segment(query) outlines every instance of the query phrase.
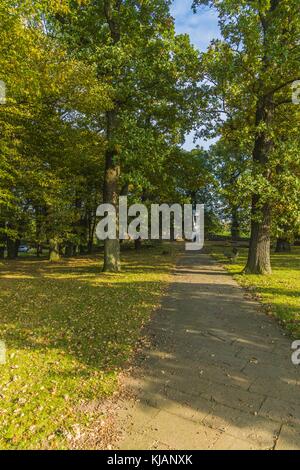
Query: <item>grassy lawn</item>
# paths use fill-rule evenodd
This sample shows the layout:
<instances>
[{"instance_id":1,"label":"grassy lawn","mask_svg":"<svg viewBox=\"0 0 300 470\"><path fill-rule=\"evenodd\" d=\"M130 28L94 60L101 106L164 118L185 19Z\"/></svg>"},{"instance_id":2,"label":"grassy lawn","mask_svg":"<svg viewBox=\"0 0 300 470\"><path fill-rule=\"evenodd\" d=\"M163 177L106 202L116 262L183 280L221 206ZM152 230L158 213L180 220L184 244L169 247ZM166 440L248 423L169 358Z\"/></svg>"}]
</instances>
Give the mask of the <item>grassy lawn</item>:
<instances>
[{"instance_id":1,"label":"grassy lawn","mask_svg":"<svg viewBox=\"0 0 300 470\"><path fill-rule=\"evenodd\" d=\"M149 320L151 313L158 304L169 279L168 274L175 261L177 247L169 254L163 254L161 248L144 249L140 252L128 251L123 253L123 272L117 275L101 273L101 263L99 256L65 260L57 264L27 259L0 263L1 288L0 293L0 339L5 341L7 348L7 363L0 366L0 449L6 449L48 449L61 449L74 447L98 425L103 426L105 419L95 404L117 391L118 373L129 358L137 344L142 325Z\"/></svg>"},{"instance_id":2,"label":"grassy lawn","mask_svg":"<svg viewBox=\"0 0 300 470\"><path fill-rule=\"evenodd\" d=\"M296 337L300 339L300 247L294 247L290 254L272 254L272 260L273 274L269 276L247 275L241 273L246 263L247 252L247 248L241 248L238 259L232 263L224 255L224 253L230 252L230 246L225 247L224 244L210 243L208 246L212 253L235 277L239 283L253 291L265 305L267 310L280 320L289 332Z\"/></svg>"}]
</instances>

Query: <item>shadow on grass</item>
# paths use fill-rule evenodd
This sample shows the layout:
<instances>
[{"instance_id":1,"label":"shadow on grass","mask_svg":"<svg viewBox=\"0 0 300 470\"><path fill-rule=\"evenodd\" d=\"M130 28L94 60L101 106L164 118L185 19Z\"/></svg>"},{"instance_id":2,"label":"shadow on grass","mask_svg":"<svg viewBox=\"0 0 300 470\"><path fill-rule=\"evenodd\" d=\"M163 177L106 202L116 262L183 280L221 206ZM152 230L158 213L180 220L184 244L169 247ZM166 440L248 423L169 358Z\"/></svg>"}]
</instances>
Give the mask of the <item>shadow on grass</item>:
<instances>
[{"instance_id":1,"label":"shadow on grass","mask_svg":"<svg viewBox=\"0 0 300 470\"><path fill-rule=\"evenodd\" d=\"M98 255L94 256L65 259L58 263L52 264L44 260L30 260L26 259L3 262L0 270L1 286L1 315L2 331L11 347L21 348L25 347L43 349L43 343L49 348L63 349L82 361L95 367L119 366L128 356L128 350L136 343L141 324L148 318L152 306L158 304L162 290L175 258L173 254L162 256L161 249L147 249L140 252L125 253L123 259L122 272L118 274L101 273L102 260Z\"/></svg>"},{"instance_id":2,"label":"shadow on grass","mask_svg":"<svg viewBox=\"0 0 300 470\"><path fill-rule=\"evenodd\" d=\"M228 276L212 265L212 270L199 268L199 256L190 253L188 266L180 265L178 274L203 275L215 280L184 282L179 278L173 283L161 310L153 319L150 331L155 347L140 357L146 384L143 390L142 401L170 412L172 418L174 404L187 406L193 415L211 420L214 415L216 422L208 421L212 427L230 427L235 436L261 433L266 448L271 448L284 419L287 423L299 425L300 408L298 375L291 363L287 342L272 321L258 311L256 304L243 298L239 289L228 283ZM152 308L160 302L165 277L172 263L172 257L162 258L160 254L152 253L147 256L135 255L124 262L124 272L119 275L100 274L100 260L93 258L72 259L52 266L45 262L22 262L4 266L1 282L1 330L9 349L17 350L29 358L23 378L25 382L29 376L33 385L40 380L39 369L34 376L33 366L44 368L48 379L61 381L62 387L72 379L75 399L80 396L88 400L95 399L95 388L82 388L83 383L95 380L98 384L102 377L93 374L100 371L106 376L123 367L131 353L139 343L141 326L148 320ZM269 396L279 401L279 405L268 408L263 405ZM271 425L267 424L268 411L271 415ZM288 412L284 411L284 402L288 403ZM11 373L8 362L8 379ZM18 393L18 383L13 385ZM31 364L31 351L34 356Z\"/></svg>"}]
</instances>

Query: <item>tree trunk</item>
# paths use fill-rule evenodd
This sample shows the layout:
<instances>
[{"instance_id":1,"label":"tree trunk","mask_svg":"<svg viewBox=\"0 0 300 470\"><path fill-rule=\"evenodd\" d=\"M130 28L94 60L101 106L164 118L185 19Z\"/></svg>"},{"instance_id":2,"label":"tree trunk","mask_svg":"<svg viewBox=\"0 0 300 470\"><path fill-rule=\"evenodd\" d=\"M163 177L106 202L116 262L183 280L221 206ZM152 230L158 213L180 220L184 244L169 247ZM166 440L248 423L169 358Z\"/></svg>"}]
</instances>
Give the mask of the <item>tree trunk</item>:
<instances>
[{"instance_id":1,"label":"tree trunk","mask_svg":"<svg viewBox=\"0 0 300 470\"><path fill-rule=\"evenodd\" d=\"M248 259L245 272L251 274L270 274L272 273L270 256L271 240L271 206L267 203L262 203L261 198L259 194L254 194L252 198L251 229L251 234ZM254 167L260 170L265 179L270 179L270 171L268 167L270 153L273 147L273 141L270 135L270 125L272 121L274 113L274 106L272 103L273 96L270 95L260 99L257 105L256 118L256 125L258 129L255 141L253 153L253 159Z\"/></svg>"},{"instance_id":2,"label":"tree trunk","mask_svg":"<svg viewBox=\"0 0 300 470\"><path fill-rule=\"evenodd\" d=\"M277 240L276 249L276 253L287 253L291 252L291 243L286 239L282 238L278 238Z\"/></svg>"},{"instance_id":3,"label":"tree trunk","mask_svg":"<svg viewBox=\"0 0 300 470\"><path fill-rule=\"evenodd\" d=\"M49 252L49 260L52 262L56 262L60 260L60 256L59 243L57 239L56 238L52 238L49 243L50 247Z\"/></svg>"},{"instance_id":4,"label":"tree trunk","mask_svg":"<svg viewBox=\"0 0 300 470\"><path fill-rule=\"evenodd\" d=\"M41 244L37 243L36 246L36 254L38 258L42 255L42 253L43 249Z\"/></svg>"},{"instance_id":5,"label":"tree trunk","mask_svg":"<svg viewBox=\"0 0 300 470\"><path fill-rule=\"evenodd\" d=\"M120 247L119 240L113 240L107 239L106 241L105 239L104 250L104 263L103 272L120 272Z\"/></svg>"},{"instance_id":6,"label":"tree trunk","mask_svg":"<svg viewBox=\"0 0 300 470\"><path fill-rule=\"evenodd\" d=\"M7 237L7 258L13 260L11 259L15 259L17 257L16 248L16 244L15 240L11 239L12 238Z\"/></svg>"},{"instance_id":7,"label":"tree trunk","mask_svg":"<svg viewBox=\"0 0 300 470\"><path fill-rule=\"evenodd\" d=\"M74 256L74 252L75 248L74 244L71 242L67 242L65 249L65 255L66 257L70 257Z\"/></svg>"},{"instance_id":8,"label":"tree trunk","mask_svg":"<svg viewBox=\"0 0 300 470\"><path fill-rule=\"evenodd\" d=\"M94 242L94 237L96 225L96 218L93 216L89 216L88 219L88 228L87 247L87 253L92 255ZM95 208L95 212L96 214L96 210Z\"/></svg>"},{"instance_id":9,"label":"tree trunk","mask_svg":"<svg viewBox=\"0 0 300 470\"><path fill-rule=\"evenodd\" d=\"M118 237L118 206L119 184L119 180L120 170L119 165L116 161L118 157L118 150L116 145L111 142L115 133L117 117L115 110L107 112L107 130L108 148L106 152L105 159L104 192L103 197L104 203L112 204L116 208L117 220L117 239L114 240L106 239L104 243L104 261L103 272L119 272L121 267L120 264L120 243Z\"/></svg>"},{"instance_id":10,"label":"tree trunk","mask_svg":"<svg viewBox=\"0 0 300 470\"><path fill-rule=\"evenodd\" d=\"M269 274L272 272L270 258L271 234L271 212L270 208L267 204L260 210L262 219L259 221L255 220L257 214L256 205L258 197L253 197L253 203L251 229L251 236L249 250L248 260L245 272L251 274Z\"/></svg>"},{"instance_id":11,"label":"tree trunk","mask_svg":"<svg viewBox=\"0 0 300 470\"><path fill-rule=\"evenodd\" d=\"M238 211L237 207L233 207L231 217L232 215L231 232L232 242L235 243L239 240L240 236L240 227L239 220Z\"/></svg>"},{"instance_id":12,"label":"tree trunk","mask_svg":"<svg viewBox=\"0 0 300 470\"><path fill-rule=\"evenodd\" d=\"M134 241L135 245L135 250L141 250L142 246L142 242L141 238L139 238Z\"/></svg>"},{"instance_id":13,"label":"tree trunk","mask_svg":"<svg viewBox=\"0 0 300 470\"><path fill-rule=\"evenodd\" d=\"M0 259L4 259L5 255L6 236L5 233L5 224L4 222L0 222Z\"/></svg>"},{"instance_id":14,"label":"tree trunk","mask_svg":"<svg viewBox=\"0 0 300 470\"><path fill-rule=\"evenodd\" d=\"M93 239L89 239L88 242L87 250L87 254L92 254L93 252Z\"/></svg>"},{"instance_id":15,"label":"tree trunk","mask_svg":"<svg viewBox=\"0 0 300 470\"><path fill-rule=\"evenodd\" d=\"M45 215L46 210L45 207L41 206L37 206L35 209L36 221L36 235L35 233L36 241L36 254L38 258L42 255L43 248L42 245L43 235L42 237L43 227L43 223Z\"/></svg>"},{"instance_id":16,"label":"tree trunk","mask_svg":"<svg viewBox=\"0 0 300 470\"><path fill-rule=\"evenodd\" d=\"M14 243L15 249L14 247L15 251L15 258L17 258L19 253L19 249L21 242L21 241L22 240L19 239L15 240L15 245Z\"/></svg>"},{"instance_id":17,"label":"tree trunk","mask_svg":"<svg viewBox=\"0 0 300 470\"><path fill-rule=\"evenodd\" d=\"M119 185L120 167L118 161L119 149L117 145L118 119L118 108L119 104L115 102L114 108L106 113L107 124L106 131L106 135L108 146L105 156L104 192L103 197L104 203L112 204L116 208L117 220L117 240L105 240L104 247L104 261L103 272L119 272L121 268L120 263L120 246L118 230L118 205ZM119 19L121 14L120 10L122 2L115 2L112 0L104 0L104 12L109 28L112 41L116 47L121 39Z\"/></svg>"}]
</instances>

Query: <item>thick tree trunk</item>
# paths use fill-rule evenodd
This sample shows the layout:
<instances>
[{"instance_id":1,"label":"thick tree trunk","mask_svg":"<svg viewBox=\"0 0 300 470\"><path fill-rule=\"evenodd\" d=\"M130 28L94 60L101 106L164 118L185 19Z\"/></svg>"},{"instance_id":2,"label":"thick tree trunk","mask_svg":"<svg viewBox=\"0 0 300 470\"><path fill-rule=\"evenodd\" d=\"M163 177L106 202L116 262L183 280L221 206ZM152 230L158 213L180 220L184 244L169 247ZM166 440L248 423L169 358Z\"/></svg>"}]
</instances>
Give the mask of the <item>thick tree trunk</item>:
<instances>
[{"instance_id":1,"label":"thick tree trunk","mask_svg":"<svg viewBox=\"0 0 300 470\"><path fill-rule=\"evenodd\" d=\"M262 201L260 194L254 194L252 198L251 231L251 235L247 265L244 272L252 274L271 274L272 271L271 266L270 252L271 244L271 208L269 204ZM274 109L272 102L274 96L267 96L260 99L257 105L256 118L256 125L258 129L253 152L253 162L255 168L260 170L265 179L270 178L270 171L268 167L270 153L273 147L273 141L271 137L270 127L273 119Z\"/></svg>"},{"instance_id":2,"label":"thick tree trunk","mask_svg":"<svg viewBox=\"0 0 300 470\"><path fill-rule=\"evenodd\" d=\"M291 243L286 239L282 238L278 238L277 240L276 249L276 253L287 253L291 252Z\"/></svg>"},{"instance_id":3,"label":"thick tree trunk","mask_svg":"<svg viewBox=\"0 0 300 470\"><path fill-rule=\"evenodd\" d=\"M108 239L105 241L104 250L104 263L103 272L120 272L121 269L120 264L120 247L119 240L112 240Z\"/></svg>"},{"instance_id":4,"label":"thick tree trunk","mask_svg":"<svg viewBox=\"0 0 300 470\"><path fill-rule=\"evenodd\" d=\"M272 272L270 259L271 233L271 211L269 206L265 205L260 211L261 220L257 221L255 219L257 215L256 205L258 199L257 196L253 198L253 205L252 214L253 214L251 226L251 235L247 265L245 271L251 274L269 274Z\"/></svg>"},{"instance_id":5,"label":"thick tree trunk","mask_svg":"<svg viewBox=\"0 0 300 470\"><path fill-rule=\"evenodd\" d=\"M115 144L112 142L116 127L117 116L115 111L109 111L107 114L107 137L109 146L106 152L105 159L106 167L105 165L104 186L104 192L103 197L104 203L108 203L112 205L116 208L117 218L117 239L114 240L106 239L104 243L104 261L103 272L119 272L121 268L120 263L120 243L118 237L118 207L119 185L119 180L120 170L119 165L116 161L118 157L118 150Z\"/></svg>"},{"instance_id":6,"label":"thick tree trunk","mask_svg":"<svg viewBox=\"0 0 300 470\"><path fill-rule=\"evenodd\" d=\"M103 196L104 203L112 204L116 208L117 218L117 240L105 240L104 249L104 262L103 271L108 272L119 272L121 268L120 263L120 243L118 237L118 207L119 185L120 167L118 161L119 150L117 144L118 122L118 111L119 103L115 103L115 108L106 113L107 125L106 130L106 134L108 145L106 152L105 159L104 192ZM112 0L104 0L104 12L109 28L112 41L115 46L117 46L121 38L119 21L120 17L120 10L122 2L116 2Z\"/></svg>"},{"instance_id":7,"label":"thick tree trunk","mask_svg":"<svg viewBox=\"0 0 300 470\"><path fill-rule=\"evenodd\" d=\"M56 262L60 260L60 249L58 240L56 238L52 238L49 242L49 260L52 262Z\"/></svg>"},{"instance_id":8,"label":"thick tree trunk","mask_svg":"<svg viewBox=\"0 0 300 470\"><path fill-rule=\"evenodd\" d=\"M271 0L269 8L265 13L260 15L261 28L262 32L262 76L258 78L258 86L259 94L257 95L256 114L255 118L256 132L253 154L253 165L255 176L262 176L266 180L270 180L272 176L272 169L269 164L272 151L274 147L273 130L273 125L276 105L274 98L275 89L270 86L267 92L265 77L272 75L272 64L274 64L274 57L270 52L272 48L272 33L270 37L268 32L273 31L274 17L276 11L281 3L279 0ZM248 273L268 274L272 272L271 267L270 253L271 243L271 219L272 209L266 198L267 194L263 194L263 200L260 194L254 194L252 198L252 212L251 235L250 245L247 265L245 269Z\"/></svg>"}]
</instances>

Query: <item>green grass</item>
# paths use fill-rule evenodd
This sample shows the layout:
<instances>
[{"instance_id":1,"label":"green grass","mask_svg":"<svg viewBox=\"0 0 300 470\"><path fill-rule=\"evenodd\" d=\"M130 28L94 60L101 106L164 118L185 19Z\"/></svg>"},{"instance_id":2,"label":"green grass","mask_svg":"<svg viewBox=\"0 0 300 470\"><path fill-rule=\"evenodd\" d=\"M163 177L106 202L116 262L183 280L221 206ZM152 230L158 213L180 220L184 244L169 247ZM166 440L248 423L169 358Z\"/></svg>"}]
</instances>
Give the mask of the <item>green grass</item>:
<instances>
[{"instance_id":1,"label":"green grass","mask_svg":"<svg viewBox=\"0 0 300 470\"><path fill-rule=\"evenodd\" d=\"M273 274L268 276L250 275L246 275L242 273L244 267L246 263L247 253L247 248L241 248L239 258L232 264L223 254L230 251L230 246L222 244L213 243L208 246L212 253L228 270L237 280L241 285L251 290L265 306L266 310L280 320L280 321L291 334L297 338L300 338L300 247L294 247L291 253L287 254L271 254L272 262Z\"/></svg>"},{"instance_id":2,"label":"green grass","mask_svg":"<svg viewBox=\"0 0 300 470\"><path fill-rule=\"evenodd\" d=\"M143 324L149 320L151 313L158 304L169 279L168 274L175 261L176 253L162 254L162 247L138 252L128 251L123 254L123 270L121 274L102 274L99 256L65 260L57 264L51 264L47 261L20 260L1 263L0 318L0 339L5 341L7 348L7 363L0 366L0 449L56 449L75 448L84 437L88 443L97 423L101 426L105 419L95 404L117 391L119 372L130 357L138 342Z\"/></svg>"}]
</instances>

